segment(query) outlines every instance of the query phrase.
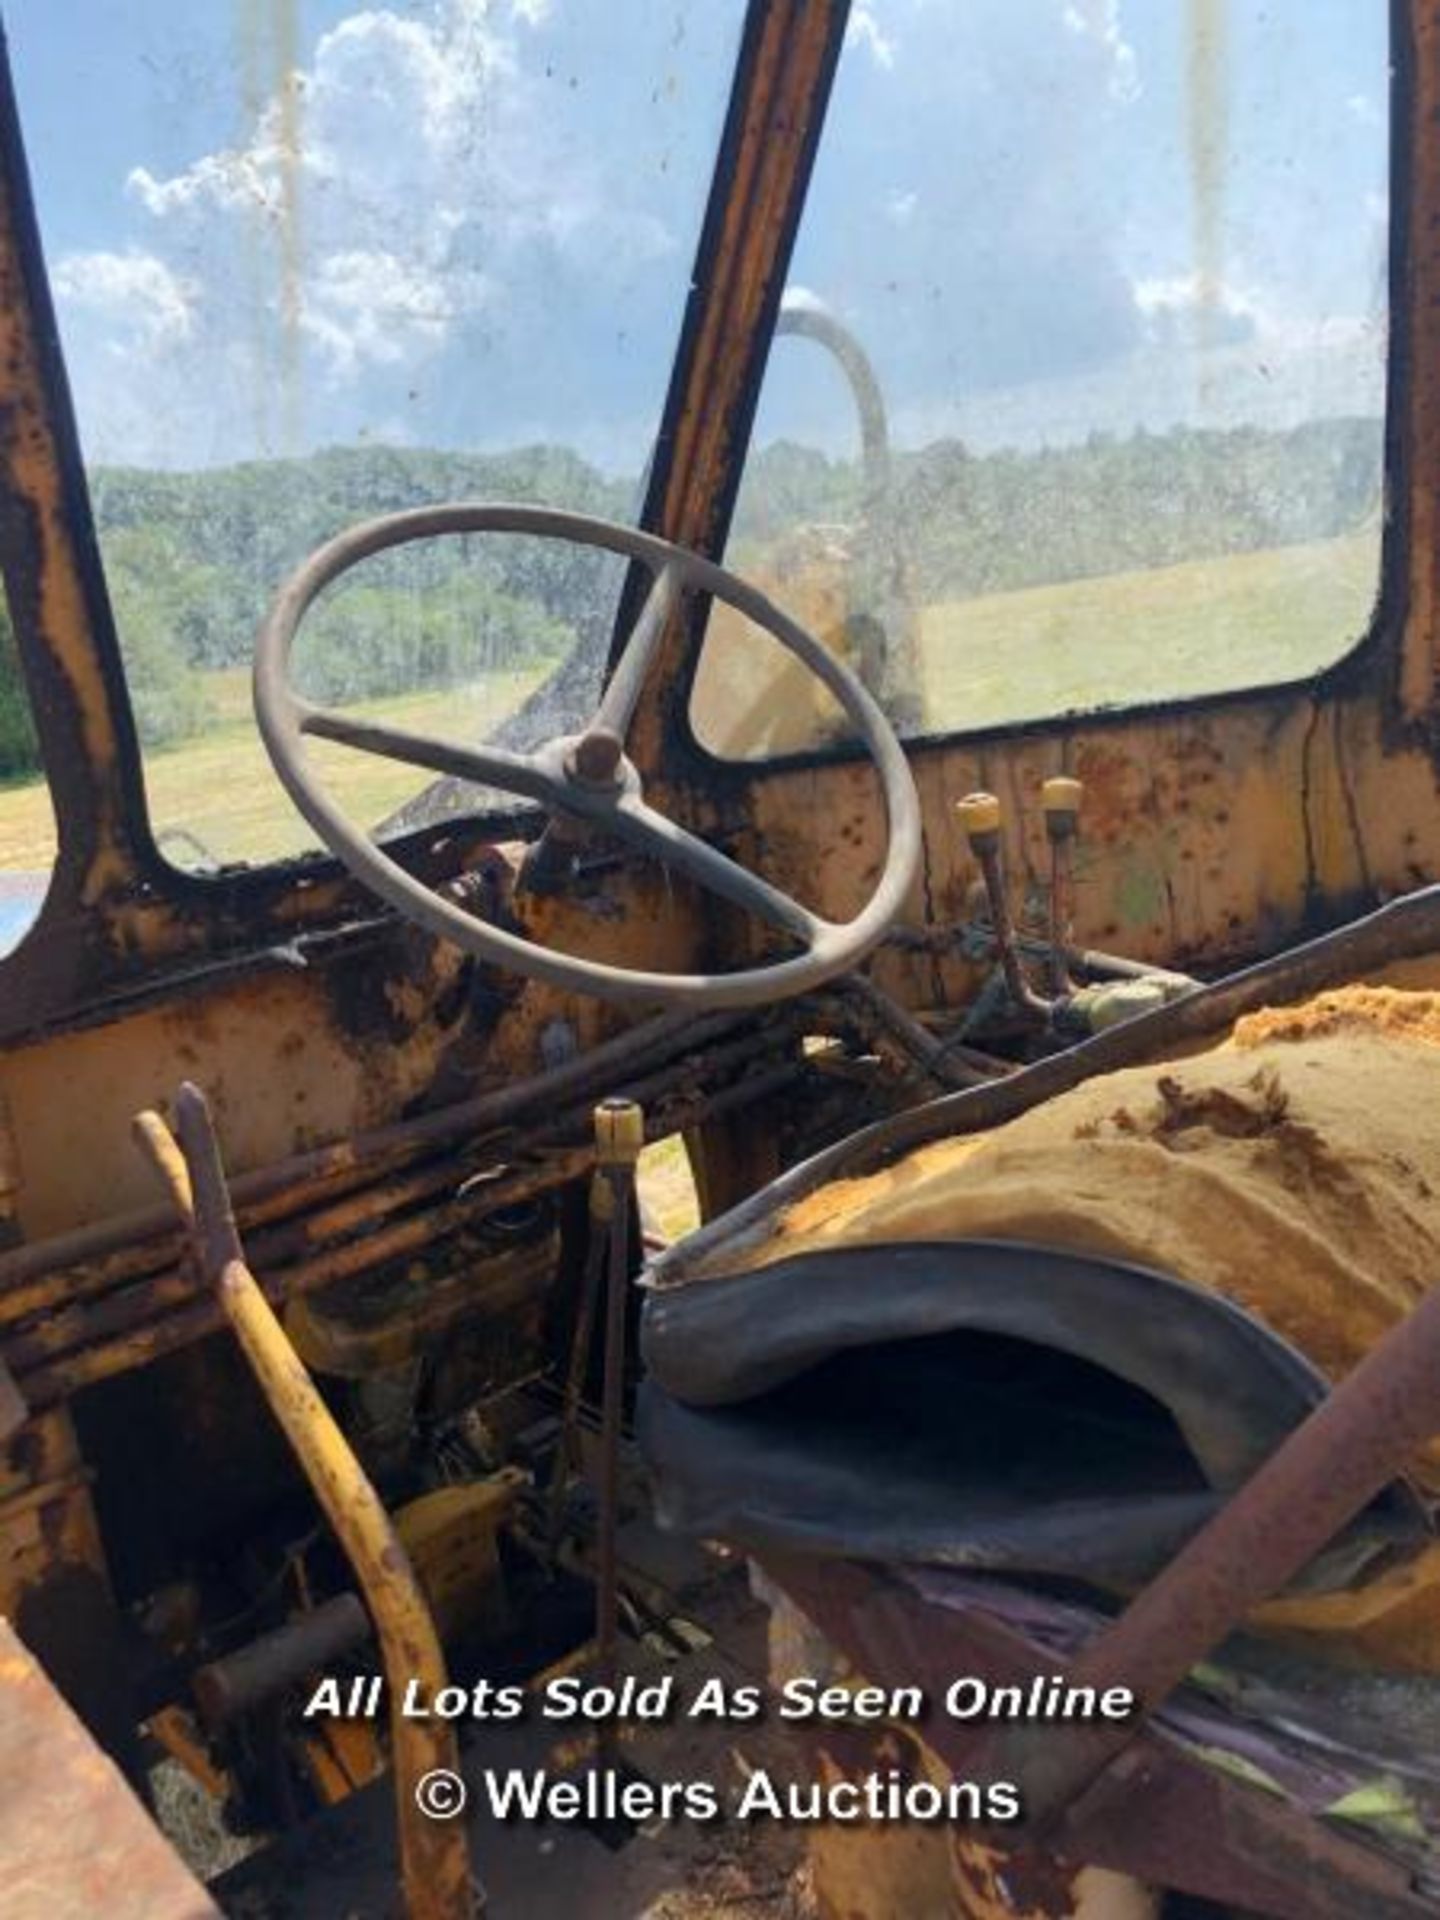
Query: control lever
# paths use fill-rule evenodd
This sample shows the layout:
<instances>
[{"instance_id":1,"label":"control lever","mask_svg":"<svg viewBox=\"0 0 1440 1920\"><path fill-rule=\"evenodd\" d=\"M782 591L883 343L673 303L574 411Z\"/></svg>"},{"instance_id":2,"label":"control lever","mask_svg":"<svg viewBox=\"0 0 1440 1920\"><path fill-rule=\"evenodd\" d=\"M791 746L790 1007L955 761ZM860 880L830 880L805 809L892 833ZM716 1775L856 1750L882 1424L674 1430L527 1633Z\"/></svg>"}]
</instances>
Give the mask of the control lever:
<instances>
[{"instance_id":1,"label":"control lever","mask_svg":"<svg viewBox=\"0 0 1440 1920\"><path fill-rule=\"evenodd\" d=\"M618 1682L618 1554L620 1441L622 1428L627 1294L630 1279L629 1228L635 1195L637 1163L646 1138L643 1110L636 1102L619 1097L602 1101L594 1111L597 1178L609 1188L608 1256L601 1427L598 1484L599 1498L596 1609L596 1680L612 1690ZM612 1716L600 1721L597 1734L597 1762L603 1769L616 1766L618 1729Z\"/></svg>"},{"instance_id":2,"label":"control lever","mask_svg":"<svg viewBox=\"0 0 1440 1920\"><path fill-rule=\"evenodd\" d=\"M391 1750L402 1886L408 1920L469 1920L486 1902L472 1881L465 1823L449 1818L464 1804L454 1723L405 1713L401 1704L412 1687L430 1702L448 1688L445 1663L431 1609L388 1513L292 1344L265 1292L246 1264L209 1106L199 1088L184 1082L175 1101L179 1142L158 1113L147 1109L134 1117L133 1134L189 1238L200 1271L230 1324L249 1367L348 1560L375 1629L389 1690Z\"/></svg>"},{"instance_id":3,"label":"control lever","mask_svg":"<svg viewBox=\"0 0 1440 1920\"><path fill-rule=\"evenodd\" d=\"M1001 802L994 794L977 790L956 803L956 813L982 874L990 912L993 936L1011 1001L1048 1024L1052 1011L1052 1003L1032 990L1023 968L1008 903L1003 862Z\"/></svg>"},{"instance_id":4,"label":"control lever","mask_svg":"<svg viewBox=\"0 0 1440 1920\"><path fill-rule=\"evenodd\" d=\"M1083 783L1071 776L1054 776L1045 781L1042 788L1042 807L1051 853L1051 875L1049 905L1050 991L1058 998L1065 998L1074 990L1068 962L1073 891L1072 855L1083 797Z\"/></svg>"},{"instance_id":5,"label":"control lever","mask_svg":"<svg viewBox=\"0 0 1440 1920\"><path fill-rule=\"evenodd\" d=\"M577 1301L565 1382L561 1426L547 1498L546 1543L552 1558L558 1549L565 1521L566 1495L570 1477L580 1467L579 1423L597 1310L611 1236L615 1199L610 1180L597 1168L592 1175L589 1190L586 1253Z\"/></svg>"},{"instance_id":6,"label":"control lever","mask_svg":"<svg viewBox=\"0 0 1440 1920\"><path fill-rule=\"evenodd\" d=\"M1046 948L1049 998L1030 987L1008 901L1003 860L1001 803L995 795L980 790L959 800L955 811L982 873L990 913L992 934L1010 1001L1063 1038L1089 1035L1150 1010L1195 989L1196 982L1172 971L1119 961L1111 956L1078 954L1072 949L1073 854L1084 793L1083 783L1072 776L1054 776L1043 782L1041 800L1051 861ZM1084 968L1093 963L1121 976L1078 987L1070 969L1073 957Z\"/></svg>"}]
</instances>

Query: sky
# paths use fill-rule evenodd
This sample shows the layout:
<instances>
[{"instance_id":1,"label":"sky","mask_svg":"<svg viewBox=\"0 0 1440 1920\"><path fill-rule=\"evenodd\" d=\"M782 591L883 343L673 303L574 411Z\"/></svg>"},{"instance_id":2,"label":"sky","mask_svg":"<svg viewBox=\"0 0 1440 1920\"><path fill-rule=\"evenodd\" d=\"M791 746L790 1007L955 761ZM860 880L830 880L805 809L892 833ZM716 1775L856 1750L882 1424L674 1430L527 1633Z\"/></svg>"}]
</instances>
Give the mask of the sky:
<instances>
[{"instance_id":1,"label":"sky","mask_svg":"<svg viewBox=\"0 0 1440 1920\"><path fill-rule=\"evenodd\" d=\"M612 473L639 473L659 421L739 36L740 0L414 0L365 6L316 0L2 0L43 234L88 459L176 468L366 442L489 449L542 440L567 444ZM870 351L901 443L955 435L978 447L1029 446L1182 421L1275 424L1382 408L1387 178L1387 7L1369 0L857 0L791 278L842 316ZM838 450L854 438L845 390L812 344L784 340L775 350L759 428Z\"/></svg>"}]
</instances>

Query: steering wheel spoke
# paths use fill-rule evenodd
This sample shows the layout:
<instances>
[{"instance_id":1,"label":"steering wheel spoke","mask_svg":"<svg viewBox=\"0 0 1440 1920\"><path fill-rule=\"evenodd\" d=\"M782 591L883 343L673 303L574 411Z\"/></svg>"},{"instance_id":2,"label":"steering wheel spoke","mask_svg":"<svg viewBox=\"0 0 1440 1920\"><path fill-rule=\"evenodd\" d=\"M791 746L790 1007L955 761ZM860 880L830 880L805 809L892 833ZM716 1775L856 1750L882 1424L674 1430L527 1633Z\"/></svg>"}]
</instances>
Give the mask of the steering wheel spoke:
<instances>
[{"instance_id":1,"label":"steering wheel spoke","mask_svg":"<svg viewBox=\"0 0 1440 1920\"><path fill-rule=\"evenodd\" d=\"M299 731L306 736L326 739L353 749L435 773L489 786L552 806L562 799L562 783L533 756L514 754L504 749L483 745L473 746L416 734L405 729L296 702Z\"/></svg>"},{"instance_id":2,"label":"steering wheel spoke","mask_svg":"<svg viewBox=\"0 0 1440 1920\"><path fill-rule=\"evenodd\" d=\"M638 797L626 794L614 808L614 829L623 837L705 888L800 941L809 953L823 946L841 930L729 857L697 835L666 817Z\"/></svg>"},{"instance_id":3,"label":"steering wheel spoke","mask_svg":"<svg viewBox=\"0 0 1440 1920\"><path fill-rule=\"evenodd\" d=\"M622 652L608 680L591 727L608 730L623 740L628 733L646 678L684 585L679 558L668 561L658 572Z\"/></svg>"}]
</instances>

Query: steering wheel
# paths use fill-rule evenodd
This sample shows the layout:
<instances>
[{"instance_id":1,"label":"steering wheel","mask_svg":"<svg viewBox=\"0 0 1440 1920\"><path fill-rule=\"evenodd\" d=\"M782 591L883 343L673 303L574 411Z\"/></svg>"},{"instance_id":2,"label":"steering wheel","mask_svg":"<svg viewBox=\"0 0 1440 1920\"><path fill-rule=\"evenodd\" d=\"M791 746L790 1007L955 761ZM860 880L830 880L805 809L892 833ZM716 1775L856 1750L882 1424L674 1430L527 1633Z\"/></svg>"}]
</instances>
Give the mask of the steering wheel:
<instances>
[{"instance_id":1,"label":"steering wheel","mask_svg":"<svg viewBox=\"0 0 1440 1920\"><path fill-rule=\"evenodd\" d=\"M259 632L252 689L259 728L278 775L297 807L325 844L355 876L401 913L487 963L504 965L562 988L610 999L721 1010L757 1005L803 992L851 967L877 944L900 910L918 869L921 847L920 806L902 747L878 705L854 674L754 588L729 571L655 536L595 518L533 506L445 504L391 514L360 524L316 550L282 586ZM298 695L290 679L291 650L299 622L322 588L367 556L419 539L482 532L537 535L627 556L648 568L653 584L588 726L527 753L438 739L315 706ZM864 909L844 924L824 919L648 805L625 743L647 674L672 613L686 590L709 594L731 605L778 640L829 688L856 729L880 773L888 836L884 868ZM538 801L553 813L577 818L662 862L802 943L803 953L736 973L683 975L623 968L544 949L472 916L426 888L356 826L314 780L304 754L307 735Z\"/></svg>"}]
</instances>

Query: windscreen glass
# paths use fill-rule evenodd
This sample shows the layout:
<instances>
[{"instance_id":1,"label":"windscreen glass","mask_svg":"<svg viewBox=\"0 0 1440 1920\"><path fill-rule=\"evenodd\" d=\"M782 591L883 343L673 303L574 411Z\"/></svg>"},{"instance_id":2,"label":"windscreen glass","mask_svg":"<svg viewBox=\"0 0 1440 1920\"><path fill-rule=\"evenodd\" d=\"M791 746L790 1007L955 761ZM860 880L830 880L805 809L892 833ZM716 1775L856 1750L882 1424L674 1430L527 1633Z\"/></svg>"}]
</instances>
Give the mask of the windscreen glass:
<instances>
[{"instance_id":1,"label":"windscreen glass","mask_svg":"<svg viewBox=\"0 0 1440 1920\"><path fill-rule=\"evenodd\" d=\"M944 733L1295 679L1333 662L1365 632L1376 597L1381 547L1388 236L1388 8L1336 0L1282 6L1256 0L968 0L869 0L854 7L737 508L729 559L865 677L904 733ZM733 757L821 748L844 731L838 708L764 637L717 609L694 690L692 721L703 744Z\"/></svg>"},{"instance_id":2,"label":"windscreen glass","mask_svg":"<svg viewBox=\"0 0 1440 1920\"><path fill-rule=\"evenodd\" d=\"M633 520L667 387L732 72L742 10L654 0L394 0L376 7L317 0L196 6L185 0L12 0L5 11L46 254L160 843L172 860L202 871L304 851L312 838L269 769L250 712L248 672L257 621L288 572L318 543L366 517L438 501L518 500ZM424 731L523 746L576 727L594 701L611 632L622 563L527 538L436 541L368 561L320 601L296 644L296 677L306 694ZM471 808L482 795L430 790L427 775L333 745L310 750L320 776L360 825L384 833ZM15 856L32 816L36 767L22 763L0 795L0 842Z\"/></svg>"}]
</instances>

